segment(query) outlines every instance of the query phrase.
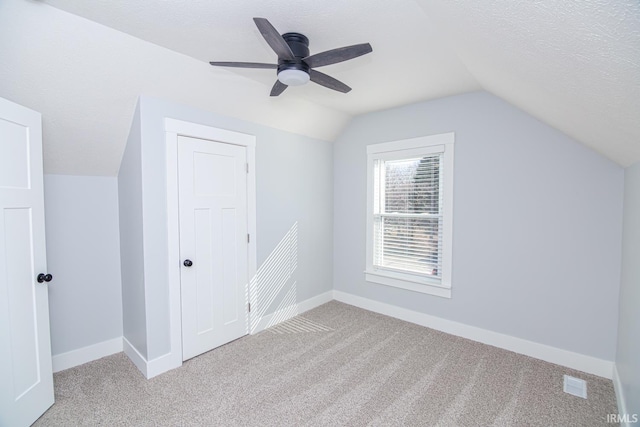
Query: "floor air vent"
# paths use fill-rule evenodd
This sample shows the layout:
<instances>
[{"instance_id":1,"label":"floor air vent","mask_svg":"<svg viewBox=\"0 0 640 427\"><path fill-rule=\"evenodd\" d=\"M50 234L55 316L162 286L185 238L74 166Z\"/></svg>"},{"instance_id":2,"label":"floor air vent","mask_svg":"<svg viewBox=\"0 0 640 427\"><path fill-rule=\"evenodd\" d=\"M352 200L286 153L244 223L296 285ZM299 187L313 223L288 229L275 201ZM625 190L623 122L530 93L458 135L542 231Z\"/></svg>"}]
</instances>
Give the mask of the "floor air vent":
<instances>
[{"instance_id":1,"label":"floor air vent","mask_svg":"<svg viewBox=\"0 0 640 427\"><path fill-rule=\"evenodd\" d=\"M586 399L587 397L587 385L585 380L579 379L568 375L564 375L564 385L563 389L566 393Z\"/></svg>"}]
</instances>

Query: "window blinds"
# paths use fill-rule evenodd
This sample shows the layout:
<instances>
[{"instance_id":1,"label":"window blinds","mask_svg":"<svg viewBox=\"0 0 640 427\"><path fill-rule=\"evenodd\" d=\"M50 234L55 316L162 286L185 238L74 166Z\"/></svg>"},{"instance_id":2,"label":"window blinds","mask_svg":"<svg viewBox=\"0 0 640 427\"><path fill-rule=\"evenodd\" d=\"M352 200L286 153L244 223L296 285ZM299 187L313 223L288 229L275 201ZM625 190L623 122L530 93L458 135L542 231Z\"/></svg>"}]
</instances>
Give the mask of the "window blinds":
<instances>
[{"instance_id":1,"label":"window blinds","mask_svg":"<svg viewBox=\"0 0 640 427\"><path fill-rule=\"evenodd\" d=\"M442 256L442 220L443 188L442 183L443 153L438 153L420 157L395 160L376 159L374 163L375 180L374 185L374 267L428 275L437 279L441 278Z\"/></svg>"}]
</instances>

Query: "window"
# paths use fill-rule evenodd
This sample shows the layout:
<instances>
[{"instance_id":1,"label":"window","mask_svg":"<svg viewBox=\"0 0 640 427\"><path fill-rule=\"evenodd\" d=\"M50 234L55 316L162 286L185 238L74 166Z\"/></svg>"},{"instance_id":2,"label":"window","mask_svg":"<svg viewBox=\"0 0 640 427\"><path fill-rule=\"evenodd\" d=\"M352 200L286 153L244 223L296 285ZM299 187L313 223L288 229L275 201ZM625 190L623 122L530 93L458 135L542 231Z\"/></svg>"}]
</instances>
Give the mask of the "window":
<instances>
[{"instance_id":1,"label":"window","mask_svg":"<svg viewBox=\"0 0 640 427\"><path fill-rule=\"evenodd\" d=\"M367 226L367 262L365 276L367 281L450 298L451 286L453 156L454 133L443 134L367 146L368 163Z\"/></svg>"}]
</instances>

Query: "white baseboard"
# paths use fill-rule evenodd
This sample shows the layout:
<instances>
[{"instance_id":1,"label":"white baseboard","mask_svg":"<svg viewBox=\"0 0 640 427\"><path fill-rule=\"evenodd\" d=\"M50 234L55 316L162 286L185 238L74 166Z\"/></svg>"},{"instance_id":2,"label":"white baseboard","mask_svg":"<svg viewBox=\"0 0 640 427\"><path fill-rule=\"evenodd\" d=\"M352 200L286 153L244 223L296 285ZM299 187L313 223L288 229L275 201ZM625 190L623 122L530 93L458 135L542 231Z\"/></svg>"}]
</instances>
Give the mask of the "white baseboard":
<instances>
[{"instance_id":1,"label":"white baseboard","mask_svg":"<svg viewBox=\"0 0 640 427\"><path fill-rule=\"evenodd\" d=\"M175 355L171 353L166 354L158 357L147 362L147 373L146 378L149 379L168 371L180 367L182 364L182 354Z\"/></svg>"},{"instance_id":2,"label":"white baseboard","mask_svg":"<svg viewBox=\"0 0 640 427\"><path fill-rule=\"evenodd\" d=\"M620 414L626 414L626 406L622 387L615 364L612 362L491 331L398 307L339 291L329 291L263 317L250 333L254 334L283 321L317 307L334 299L344 303L458 336L504 349L613 380ZM79 349L53 356L53 371L57 372L123 351L146 378L151 378L181 365L182 361L180 357L169 353L149 361L123 336Z\"/></svg>"},{"instance_id":3,"label":"white baseboard","mask_svg":"<svg viewBox=\"0 0 640 427\"><path fill-rule=\"evenodd\" d=\"M402 308L340 291L333 291L334 300L399 319L486 344L501 348L521 354L609 379L612 379L614 362L565 350L507 335L414 311Z\"/></svg>"},{"instance_id":4,"label":"white baseboard","mask_svg":"<svg viewBox=\"0 0 640 427\"><path fill-rule=\"evenodd\" d=\"M256 334L270 327L324 304L334 299L333 291L327 291L327 292L297 303L293 306L287 307L270 314L261 317L255 324L256 326L251 329L251 334Z\"/></svg>"},{"instance_id":5,"label":"white baseboard","mask_svg":"<svg viewBox=\"0 0 640 427\"><path fill-rule=\"evenodd\" d=\"M123 342L124 352L147 379L149 379L175 368L180 367L182 363L181 357L168 353L148 361L124 336L122 340Z\"/></svg>"},{"instance_id":6,"label":"white baseboard","mask_svg":"<svg viewBox=\"0 0 640 427\"><path fill-rule=\"evenodd\" d=\"M105 341L78 349L52 356L52 360L53 372L57 372L81 365L88 362L123 351L123 339L120 337Z\"/></svg>"},{"instance_id":7,"label":"white baseboard","mask_svg":"<svg viewBox=\"0 0 640 427\"><path fill-rule=\"evenodd\" d=\"M148 379L147 372L147 362L145 357L124 337L122 338L123 344L123 350L124 352L134 364L142 373Z\"/></svg>"},{"instance_id":8,"label":"white baseboard","mask_svg":"<svg viewBox=\"0 0 640 427\"><path fill-rule=\"evenodd\" d=\"M613 370L613 378L612 378L617 402L618 410L618 414L623 415L628 414L626 404L626 400L624 395L624 391L622 385L618 372L616 365L614 363ZM631 427L631 423L622 421L620 424L623 427Z\"/></svg>"},{"instance_id":9,"label":"white baseboard","mask_svg":"<svg viewBox=\"0 0 640 427\"><path fill-rule=\"evenodd\" d=\"M320 306L333 300L333 291L328 291L324 293L308 299L300 302L297 305L298 310L298 314L301 314L305 312Z\"/></svg>"}]
</instances>

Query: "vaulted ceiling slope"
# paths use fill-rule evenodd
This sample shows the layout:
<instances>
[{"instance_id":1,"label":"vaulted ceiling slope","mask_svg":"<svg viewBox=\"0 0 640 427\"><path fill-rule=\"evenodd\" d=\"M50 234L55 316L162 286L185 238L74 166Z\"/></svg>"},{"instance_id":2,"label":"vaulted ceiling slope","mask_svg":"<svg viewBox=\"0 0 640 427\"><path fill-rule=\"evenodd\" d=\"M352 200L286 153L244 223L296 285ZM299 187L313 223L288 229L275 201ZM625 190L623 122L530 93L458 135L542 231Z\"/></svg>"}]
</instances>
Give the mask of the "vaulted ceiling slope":
<instances>
[{"instance_id":1,"label":"vaulted ceiling slope","mask_svg":"<svg viewBox=\"0 0 640 427\"><path fill-rule=\"evenodd\" d=\"M0 2L0 95L43 112L46 171L52 173L116 175L138 94L154 95L222 114L326 140L333 140L353 115L475 90L486 89L625 166L640 160L640 1L582 0L578 2L533 2L506 0L327 0L320 2L273 0L220 1L94 0L86 3L73 0L9 0ZM351 44L370 42L375 52L345 63L328 66L322 70L354 88L347 96L315 85L293 88L274 100L268 96L276 74L268 70L216 69L206 63L211 60L274 62L275 57L251 20L255 16L268 18L280 32L297 31L309 36L311 53Z\"/></svg>"},{"instance_id":2,"label":"vaulted ceiling slope","mask_svg":"<svg viewBox=\"0 0 640 427\"><path fill-rule=\"evenodd\" d=\"M205 110L325 140L333 140L350 119L348 114L319 105L301 97L291 96L276 100L270 98L263 84L223 70L215 70L209 64L38 2L30 0L0 0L0 96L33 109L42 113L45 173L76 175L117 176L138 96L142 94L170 100Z\"/></svg>"},{"instance_id":3,"label":"vaulted ceiling slope","mask_svg":"<svg viewBox=\"0 0 640 427\"><path fill-rule=\"evenodd\" d=\"M640 0L523 1L503 0L444 0L440 1L417 0L429 16L433 16L443 38L448 40L460 59L484 89L502 98L624 166L640 161Z\"/></svg>"}]
</instances>

